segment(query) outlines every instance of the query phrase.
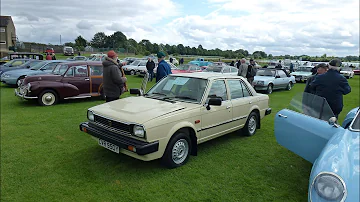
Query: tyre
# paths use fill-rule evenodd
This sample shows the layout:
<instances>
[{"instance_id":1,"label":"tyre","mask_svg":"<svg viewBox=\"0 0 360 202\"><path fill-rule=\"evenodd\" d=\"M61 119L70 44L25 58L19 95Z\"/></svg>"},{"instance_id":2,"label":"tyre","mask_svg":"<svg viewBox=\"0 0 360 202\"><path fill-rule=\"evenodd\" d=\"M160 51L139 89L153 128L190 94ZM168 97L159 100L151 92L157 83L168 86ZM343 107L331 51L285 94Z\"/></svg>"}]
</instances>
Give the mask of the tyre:
<instances>
[{"instance_id":1,"label":"tyre","mask_svg":"<svg viewBox=\"0 0 360 202\"><path fill-rule=\"evenodd\" d=\"M258 117L257 113L253 112L251 112L250 115L249 115L245 125L243 129L242 130L243 134L245 134L247 136L252 136L256 133L258 122L259 117Z\"/></svg>"},{"instance_id":2,"label":"tyre","mask_svg":"<svg viewBox=\"0 0 360 202\"><path fill-rule=\"evenodd\" d=\"M348 79L351 77L347 76L345 77Z\"/></svg>"},{"instance_id":3,"label":"tyre","mask_svg":"<svg viewBox=\"0 0 360 202\"><path fill-rule=\"evenodd\" d=\"M292 88L292 82L289 82L286 88L286 90L291 90Z\"/></svg>"},{"instance_id":4,"label":"tyre","mask_svg":"<svg viewBox=\"0 0 360 202\"><path fill-rule=\"evenodd\" d=\"M188 161L190 153L191 153L191 141L188 132L184 130L180 130L171 138L167 146L164 154L162 158L162 162L166 167L170 168L174 168L179 167L183 165Z\"/></svg>"},{"instance_id":5,"label":"tyre","mask_svg":"<svg viewBox=\"0 0 360 202\"><path fill-rule=\"evenodd\" d=\"M44 90L40 95L38 98L38 101L40 105L44 106L48 106L55 105L58 101L58 97L56 93L52 90Z\"/></svg>"},{"instance_id":6,"label":"tyre","mask_svg":"<svg viewBox=\"0 0 360 202\"><path fill-rule=\"evenodd\" d=\"M271 94L273 91L273 84L269 84L267 89L266 92L267 94Z\"/></svg>"},{"instance_id":7,"label":"tyre","mask_svg":"<svg viewBox=\"0 0 360 202\"><path fill-rule=\"evenodd\" d=\"M133 70L131 70L130 73L130 75L135 75L135 71Z\"/></svg>"}]
</instances>

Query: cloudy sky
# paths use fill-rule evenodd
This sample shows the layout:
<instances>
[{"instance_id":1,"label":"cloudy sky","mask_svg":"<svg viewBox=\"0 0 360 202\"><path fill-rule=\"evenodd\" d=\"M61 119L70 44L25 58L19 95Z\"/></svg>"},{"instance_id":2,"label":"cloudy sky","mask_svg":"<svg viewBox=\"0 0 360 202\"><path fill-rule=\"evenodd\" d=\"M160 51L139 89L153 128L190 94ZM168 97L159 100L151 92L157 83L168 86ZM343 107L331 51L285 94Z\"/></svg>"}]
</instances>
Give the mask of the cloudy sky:
<instances>
[{"instance_id":1,"label":"cloudy sky","mask_svg":"<svg viewBox=\"0 0 360 202\"><path fill-rule=\"evenodd\" d=\"M196 47L200 44L207 49L219 48L223 50L230 49L235 50L240 48L245 49L252 53L258 49L274 55L299 55L303 54L320 56L324 54L336 56L359 55L359 0L259 0L253 1L231 0L111 0L104 1L92 0L81 1L61 0L52 1L40 0L1 0L1 15L11 15L15 24L16 31L20 41L60 44L60 34L63 42L73 42L78 35L82 35L85 39L90 40L96 32L104 32L109 35L116 31L121 31L128 37L139 41L143 39L147 39L154 43L182 44Z\"/></svg>"}]
</instances>

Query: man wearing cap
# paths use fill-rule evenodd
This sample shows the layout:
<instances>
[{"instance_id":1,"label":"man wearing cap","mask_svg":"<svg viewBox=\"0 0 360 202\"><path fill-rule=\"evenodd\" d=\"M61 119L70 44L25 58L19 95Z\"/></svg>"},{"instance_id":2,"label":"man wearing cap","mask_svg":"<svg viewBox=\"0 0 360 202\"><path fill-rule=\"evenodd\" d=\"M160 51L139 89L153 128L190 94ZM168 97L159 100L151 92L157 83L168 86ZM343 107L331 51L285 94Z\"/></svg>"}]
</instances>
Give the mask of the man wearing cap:
<instances>
[{"instance_id":1,"label":"man wearing cap","mask_svg":"<svg viewBox=\"0 0 360 202\"><path fill-rule=\"evenodd\" d=\"M106 97L106 102L110 102L119 99L120 95L124 92L124 87L125 83L127 80L122 73L120 69L120 67L117 61L117 56L115 52L111 50L107 53L107 57L104 58L106 59L102 62L103 68L103 90Z\"/></svg>"},{"instance_id":2,"label":"man wearing cap","mask_svg":"<svg viewBox=\"0 0 360 202\"><path fill-rule=\"evenodd\" d=\"M162 52L158 52L160 53L157 53L158 61L159 62L158 65L156 73L156 82L160 81L163 78L170 74L172 74L170 65L164 60L165 56L166 55Z\"/></svg>"},{"instance_id":3,"label":"man wearing cap","mask_svg":"<svg viewBox=\"0 0 360 202\"><path fill-rule=\"evenodd\" d=\"M348 83L346 78L340 74L341 61L338 59L334 59L329 62L329 70L325 73L321 75L316 76L314 80L310 84L314 90L314 94L325 98L337 119L343 108L343 96L351 92L351 88Z\"/></svg>"}]
</instances>

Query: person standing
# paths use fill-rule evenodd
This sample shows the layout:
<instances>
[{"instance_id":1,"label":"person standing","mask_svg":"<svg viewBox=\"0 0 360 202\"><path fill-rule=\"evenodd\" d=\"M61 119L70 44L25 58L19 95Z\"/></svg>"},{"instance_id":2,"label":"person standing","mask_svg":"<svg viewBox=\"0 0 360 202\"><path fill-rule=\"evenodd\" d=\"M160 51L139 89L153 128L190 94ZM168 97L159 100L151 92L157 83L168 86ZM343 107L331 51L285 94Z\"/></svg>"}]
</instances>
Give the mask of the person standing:
<instances>
[{"instance_id":1,"label":"person standing","mask_svg":"<svg viewBox=\"0 0 360 202\"><path fill-rule=\"evenodd\" d=\"M246 65L246 60L247 59L243 58L238 62L240 64L238 70L239 68L238 72L238 76L243 76L241 77L248 78L246 77L247 75L248 65Z\"/></svg>"},{"instance_id":2,"label":"person standing","mask_svg":"<svg viewBox=\"0 0 360 202\"><path fill-rule=\"evenodd\" d=\"M230 64L230 66L235 66L235 62L233 60Z\"/></svg>"},{"instance_id":3,"label":"person standing","mask_svg":"<svg viewBox=\"0 0 360 202\"><path fill-rule=\"evenodd\" d=\"M304 92L308 93L315 94L315 90L312 88L310 84L311 84L313 80L314 82L315 77L322 74L326 73L328 70L328 66L324 63L320 63L322 64L317 65L317 73L314 75L308 78L304 91Z\"/></svg>"},{"instance_id":4,"label":"person standing","mask_svg":"<svg viewBox=\"0 0 360 202\"><path fill-rule=\"evenodd\" d=\"M151 82L154 76L154 71L153 71L155 67L155 64L153 60L149 57L147 62L146 65L147 70L149 74L149 81Z\"/></svg>"},{"instance_id":5,"label":"person standing","mask_svg":"<svg viewBox=\"0 0 360 202\"><path fill-rule=\"evenodd\" d=\"M290 73L294 72L294 64L292 63L290 63Z\"/></svg>"},{"instance_id":6,"label":"person standing","mask_svg":"<svg viewBox=\"0 0 360 202\"><path fill-rule=\"evenodd\" d=\"M52 60L52 55L51 57L50 53L46 53L46 60Z\"/></svg>"},{"instance_id":7,"label":"person standing","mask_svg":"<svg viewBox=\"0 0 360 202\"><path fill-rule=\"evenodd\" d=\"M347 80L344 76L340 74L339 70L341 66L341 60L336 58L329 62L329 70L325 73L321 75L316 76L314 80L310 84L312 88L313 88L315 92L314 94L326 99L336 118L337 119L343 108L343 95L349 94L351 92L351 88Z\"/></svg>"},{"instance_id":8,"label":"person standing","mask_svg":"<svg viewBox=\"0 0 360 202\"><path fill-rule=\"evenodd\" d=\"M246 77L249 83L253 86L254 77L256 74L255 63L253 59L250 59L250 64L248 65Z\"/></svg>"},{"instance_id":9,"label":"person standing","mask_svg":"<svg viewBox=\"0 0 360 202\"><path fill-rule=\"evenodd\" d=\"M173 63L173 58L171 56L169 60L172 65Z\"/></svg>"},{"instance_id":10,"label":"person standing","mask_svg":"<svg viewBox=\"0 0 360 202\"><path fill-rule=\"evenodd\" d=\"M103 90L106 97L106 102L110 102L116 100L118 100L120 96L125 90L124 86L127 80L122 73L122 72L118 63L116 60L117 56L115 52L112 50L110 50L102 63L103 67Z\"/></svg>"},{"instance_id":11,"label":"person standing","mask_svg":"<svg viewBox=\"0 0 360 202\"><path fill-rule=\"evenodd\" d=\"M52 60L56 60L56 58L55 53L52 53Z\"/></svg>"},{"instance_id":12,"label":"person standing","mask_svg":"<svg viewBox=\"0 0 360 202\"><path fill-rule=\"evenodd\" d=\"M158 62L159 62L158 65L156 75L156 82L160 81L163 78L170 74L172 74L170 65L164 60L165 58L165 54L163 52L159 52L158 54L157 52Z\"/></svg>"},{"instance_id":13,"label":"person standing","mask_svg":"<svg viewBox=\"0 0 360 202\"><path fill-rule=\"evenodd\" d=\"M182 57L179 62L180 65L184 63L184 59Z\"/></svg>"}]
</instances>

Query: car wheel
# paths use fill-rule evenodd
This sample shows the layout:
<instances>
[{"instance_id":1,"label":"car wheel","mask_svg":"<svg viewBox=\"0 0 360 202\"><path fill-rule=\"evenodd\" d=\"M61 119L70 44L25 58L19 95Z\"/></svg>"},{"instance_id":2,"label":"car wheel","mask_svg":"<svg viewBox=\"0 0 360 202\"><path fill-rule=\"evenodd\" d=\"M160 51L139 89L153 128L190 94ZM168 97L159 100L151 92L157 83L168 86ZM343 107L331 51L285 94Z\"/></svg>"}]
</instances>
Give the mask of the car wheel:
<instances>
[{"instance_id":1,"label":"car wheel","mask_svg":"<svg viewBox=\"0 0 360 202\"><path fill-rule=\"evenodd\" d=\"M273 85L271 84L269 84L267 90L266 89L267 94L271 94L273 91Z\"/></svg>"},{"instance_id":2,"label":"car wheel","mask_svg":"<svg viewBox=\"0 0 360 202\"><path fill-rule=\"evenodd\" d=\"M348 79L351 77L347 76L345 77Z\"/></svg>"},{"instance_id":3,"label":"car wheel","mask_svg":"<svg viewBox=\"0 0 360 202\"><path fill-rule=\"evenodd\" d=\"M43 106L49 106L54 105L56 104L58 100L58 96L57 95L54 91L50 90L47 90L43 91L40 95L38 99L39 104Z\"/></svg>"},{"instance_id":4,"label":"car wheel","mask_svg":"<svg viewBox=\"0 0 360 202\"><path fill-rule=\"evenodd\" d=\"M292 88L292 82L289 82L286 88L286 90L291 90Z\"/></svg>"},{"instance_id":5,"label":"car wheel","mask_svg":"<svg viewBox=\"0 0 360 202\"><path fill-rule=\"evenodd\" d=\"M257 113L253 112L251 112L243 129L243 133L247 136L251 136L255 134L256 132L258 121L258 117Z\"/></svg>"},{"instance_id":6,"label":"car wheel","mask_svg":"<svg viewBox=\"0 0 360 202\"><path fill-rule=\"evenodd\" d=\"M168 144L164 154L162 158L162 162L166 167L170 168L174 168L179 167L183 165L188 161L190 152L191 152L191 142L187 131L181 130L175 134L170 140Z\"/></svg>"},{"instance_id":7,"label":"car wheel","mask_svg":"<svg viewBox=\"0 0 360 202\"><path fill-rule=\"evenodd\" d=\"M16 87L20 87L21 81L21 80L25 78L25 76L20 76L22 77L19 77L16 83Z\"/></svg>"},{"instance_id":8,"label":"car wheel","mask_svg":"<svg viewBox=\"0 0 360 202\"><path fill-rule=\"evenodd\" d=\"M131 70L130 73L130 75L135 75L135 71L133 70Z\"/></svg>"}]
</instances>

